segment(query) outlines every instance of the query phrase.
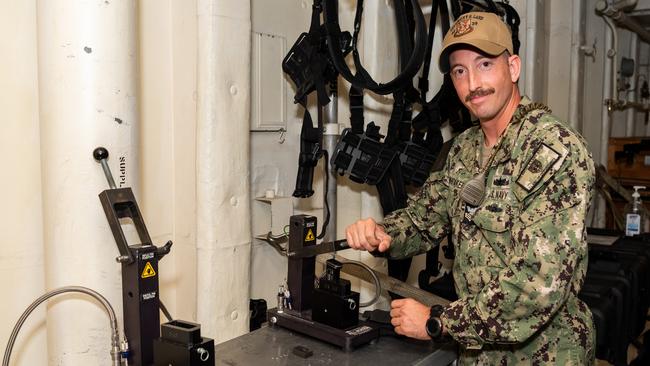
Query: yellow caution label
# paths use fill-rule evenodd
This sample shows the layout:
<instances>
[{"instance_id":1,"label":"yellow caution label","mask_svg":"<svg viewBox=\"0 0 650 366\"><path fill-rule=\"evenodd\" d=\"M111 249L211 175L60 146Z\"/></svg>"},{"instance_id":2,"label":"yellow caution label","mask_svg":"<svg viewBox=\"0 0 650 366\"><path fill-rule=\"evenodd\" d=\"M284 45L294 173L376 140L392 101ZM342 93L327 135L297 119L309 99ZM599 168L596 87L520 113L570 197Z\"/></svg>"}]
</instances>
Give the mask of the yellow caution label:
<instances>
[{"instance_id":1,"label":"yellow caution label","mask_svg":"<svg viewBox=\"0 0 650 366\"><path fill-rule=\"evenodd\" d=\"M305 241L311 241L315 240L315 237L312 231L312 229L309 229L307 234L305 238Z\"/></svg>"},{"instance_id":2,"label":"yellow caution label","mask_svg":"<svg viewBox=\"0 0 650 366\"><path fill-rule=\"evenodd\" d=\"M141 275L141 278L145 279L146 278L154 277L156 274L155 270L154 269L150 262L147 262Z\"/></svg>"}]
</instances>

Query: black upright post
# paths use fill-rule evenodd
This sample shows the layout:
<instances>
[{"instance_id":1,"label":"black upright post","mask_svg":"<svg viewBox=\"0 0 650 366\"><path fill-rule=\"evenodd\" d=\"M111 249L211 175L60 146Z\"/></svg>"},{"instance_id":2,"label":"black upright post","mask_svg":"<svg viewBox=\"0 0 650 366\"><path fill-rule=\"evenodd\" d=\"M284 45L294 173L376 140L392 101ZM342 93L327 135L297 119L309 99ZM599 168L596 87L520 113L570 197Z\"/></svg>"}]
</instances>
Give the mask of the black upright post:
<instances>
[{"instance_id":1,"label":"black upright post","mask_svg":"<svg viewBox=\"0 0 650 366\"><path fill-rule=\"evenodd\" d=\"M288 258L288 275L287 282L291 296L293 309L299 312L310 310L312 306L312 299L314 288L315 264L315 257L309 258ZM317 222L316 217L304 215L295 215L290 217L289 244L289 252L299 250L304 247L316 244L317 226Z\"/></svg>"},{"instance_id":2,"label":"black upright post","mask_svg":"<svg viewBox=\"0 0 650 366\"><path fill-rule=\"evenodd\" d=\"M99 197L120 253L117 259L122 265L122 286L124 325L125 334L129 344L129 365L140 366L148 366L153 364L153 341L160 337L159 292L158 269L158 261L160 257L157 252L158 248L152 244L150 238L131 188L108 189L100 193ZM119 219L130 218L134 224L140 240L140 244L132 245L128 244Z\"/></svg>"},{"instance_id":3,"label":"black upright post","mask_svg":"<svg viewBox=\"0 0 650 366\"><path fill-rule=\"evenodd\" d=\"M133 365L149 366L154 363L153 346L153 341L160 337L158 262L155 254L156 246L138 246L131 246L132 253L136 259L134 263L122 266L122 291L124 311L124 326L132 356Z\"/></svg>"}]
</instances>

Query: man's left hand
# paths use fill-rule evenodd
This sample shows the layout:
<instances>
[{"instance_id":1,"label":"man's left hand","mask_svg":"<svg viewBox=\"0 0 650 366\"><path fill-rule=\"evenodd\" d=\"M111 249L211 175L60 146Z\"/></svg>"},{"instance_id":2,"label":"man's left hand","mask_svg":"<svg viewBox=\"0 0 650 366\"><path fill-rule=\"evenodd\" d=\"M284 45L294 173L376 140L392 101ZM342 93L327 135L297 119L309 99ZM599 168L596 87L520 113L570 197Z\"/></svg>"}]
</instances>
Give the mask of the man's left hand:
<instances>
[{"instance_id":1,"label":"man's left hand","mask_svg":"<svg viewBox=\"0 0 650 366\"><path fill-rule=\"evenodd\" d=\"M409 298L410 299L405 299L393 300L391 303L391 309L390 313L391 317L391 323L394 327L396 333L402 335L413 338L423 340L431 340L426 331L426 323L430 314L430 307Z\"/></svg>"}]
</instances>

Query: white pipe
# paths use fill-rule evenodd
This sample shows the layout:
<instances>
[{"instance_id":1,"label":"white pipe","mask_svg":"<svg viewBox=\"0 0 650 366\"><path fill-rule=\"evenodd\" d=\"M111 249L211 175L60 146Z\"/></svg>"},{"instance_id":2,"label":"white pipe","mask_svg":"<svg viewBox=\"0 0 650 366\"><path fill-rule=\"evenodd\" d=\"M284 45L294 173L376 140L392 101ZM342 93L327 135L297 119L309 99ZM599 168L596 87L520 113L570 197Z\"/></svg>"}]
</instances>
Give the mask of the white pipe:
<instances>
[{"instance_id":1,"label":"white pipe","mask_svg":"<svg viewBox=\"0 0 650 366\"><path fill-rule=\"evenodd\" d=\"M3 120L0 129L0 156L6 157L3 161L4 179L0 179L0 192L9 193L3 195L3 209L0 215L1 250L0 259L0 286L8 298L2 304L0 314L0 348L6 345L11 332L11 328L22 312L34 298L45 292L42 196L38 102L37 24L36 1L23 2L0 2L0 11L3 19L0 23L1 41L3 48L12 52L4 52L0 72L0 108L3 113ZM25 326L17 345L11 364L17 366L47 365L46 318L46 308L37 309Z\"/></svg>"},{"instance_id":2,"label":"white pipe","mask_svg":"<svg viewBox=\"0 0 650 366\"><path fill-rule=\"evenodd\" d=\"M537 100L537 94L535 91L535 75L537 55L536 39L537 37L537 1L526 1L526 28L525 73L525 77L524 94L528 96L533 100Z\"/></svg>"},{"instance_id":3,"label":"white pipe","mask_svg":"<svg viewBox=\"0 0 650 366\"><path fill-rule=\"evenodd\" d=\"M97 195L107 187L102 169L91 155L96 146L105 146L110 152L109 162L119 187L133 187L138 198L138 118L137 103L136 1L83 1L49 0L38 2L38 48L43 196L46 290L73 284L89 287L103 294L112 303L118 306L117 312L120 319L122 312L120 265L114 261L118 251ZM47 318L49 365L96 365L107 364L109 328L98 324L105 324L105 314L100 307L88 307L85 299L77 298L49 303Z\"/></svg>"},{"instance_id":4,"label":"white pipe","mask_svg":"<svg viewBox=\"0 0 650 366\"><path fill-rule=\"evenodd\" d=\"M602 90L603 94L603 102L612 98L613 61L609 51L613 49L616 38L616 30L613 26L608 18L604 16L606 22L612 31L605 34L605 47L608 51L608 55L605 56L604 65L604 71L603 86ZM607 165L607 157L610 132L611 113L607 104L604 102L601 111L601 134L599 156L599 161L606 169ZM596 227L605 227L605 214L606 206L603 198L599 196L596 201L595 210Z\"/></svg>"},{"instance_id":5,"label":"white pipe","mask_svg":"<svg viewBox=\"0 0 650 366\"><path fill-rule=\"evenodd\" d=\"M569 94L569 123L571 127L577 130L581 124L581 109L582 104L580 98L582 94L581 72L581 65L583 58L581 50L582 40L582 24L583 0L573 0L572 5L571 48L571 54Z\"/></svg>"},{"instance_id":6,"label":"white pipe","mask_svg":"<svg viewBox=\"0 0 650 366\"><path fill-rule=\"evenodd\" d=\"M607 17L602 17L611 30L612 42L611 48L607 48L607 58L611 60L611 64L609 69L605 66L606 73L609 73L610 83L611 90L609 98L614 100L618 100L617 77L617 73L618 69L617 64L618 42L618 35L616 27L614 23L611 19Z\"/></svg>"},{"instance_id":7,"label":"white pipe","mask_svg":"<svg viewBox=\"0 0 650 366\"><path fill-rule=\"evenodd\" d=\"M631 102L636 102L636 91L638 88L637 81L638 71L637 73L638 67L637 68L639 49L638 44L638 36L632 32L630 40L630 49L629 56L634 62L634 73L631 77L632 83L630 91L626 99ZM627 110L626 115L626 129L625 136L629 137L634 135L635 119L637 112L635 109L632 108Z\"/></svg>"},{"instance_id":8,"label":"white pipe","mask_svg":"<svg viewBox=\"0 0 650 366\"><path fill-rule=\"evenodd\" d=\"M616 55L618 47L618 43L617 30L612 20L607 17L603 17L604 21L609 27L612 32L606 32L605 41L605 47L607 50L607 54L605 58L604 68L605 74L603 85L603 100L607 102L602 106L602 123L600 147L600 161L603 166L607 168L607 157L610 134L611 116L612 111L609 104L613 100L617 99L616 78Z\"/></svg>"},{"instance_id":9,"label":"white pipe","mask_svg":"<svg viewBox=\"0 0 650 366\"><path fill-rule=\"evenodd\" d=\"M331 101L326 107L325 115L326 117L326 122L324 125L323 147L328 153L328 160L330 160L335 150L339 136L338 111L338 93L334 89L330 94ZM338 175L330 164L330 161L326 161L325 164L328 168L326 173L328 177L325 189L327 193L327 201L325 207L329 207L330 216L324 239L326 241L332 241L337 239L337 179ZM325 219L326 212L323 212L323 219Z\"/></svg>"},{"instance_id":10,"label":"white pipe","mask_svg":"<svg viewBox=\"0 0 650 366\"><path fill-rule=\"evenodd\" d=\"M248 329L251 242L249 130L251 48L251 16L250 1L234 0L199 0L197 4L198 20L198 58L197 78L198 82L197 131L197 318L207 336L213 338L218 343L246 333Z\"/></svg>"}]
</instances>

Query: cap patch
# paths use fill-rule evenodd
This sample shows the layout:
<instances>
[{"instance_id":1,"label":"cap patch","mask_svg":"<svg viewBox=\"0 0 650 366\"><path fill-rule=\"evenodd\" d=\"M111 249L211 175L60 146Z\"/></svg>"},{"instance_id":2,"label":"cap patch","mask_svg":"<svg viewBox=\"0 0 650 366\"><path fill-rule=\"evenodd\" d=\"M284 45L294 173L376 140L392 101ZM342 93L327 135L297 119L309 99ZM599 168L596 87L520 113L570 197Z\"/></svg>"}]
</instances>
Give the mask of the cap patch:
<instances>
[{"instance_id":1,"label":"cap patch","mask_svg":"<svg viewBox=\"0 0 650 366\"><path fill-rule=\"evenodd\" d=\"M483 20L485 17L478 15L467 15L469 16L462 17L454 24L450 31L454 37L460 37L470 33L474 31L474 27L478 24L477 20Z\"/></svg>"}]
</instances>

